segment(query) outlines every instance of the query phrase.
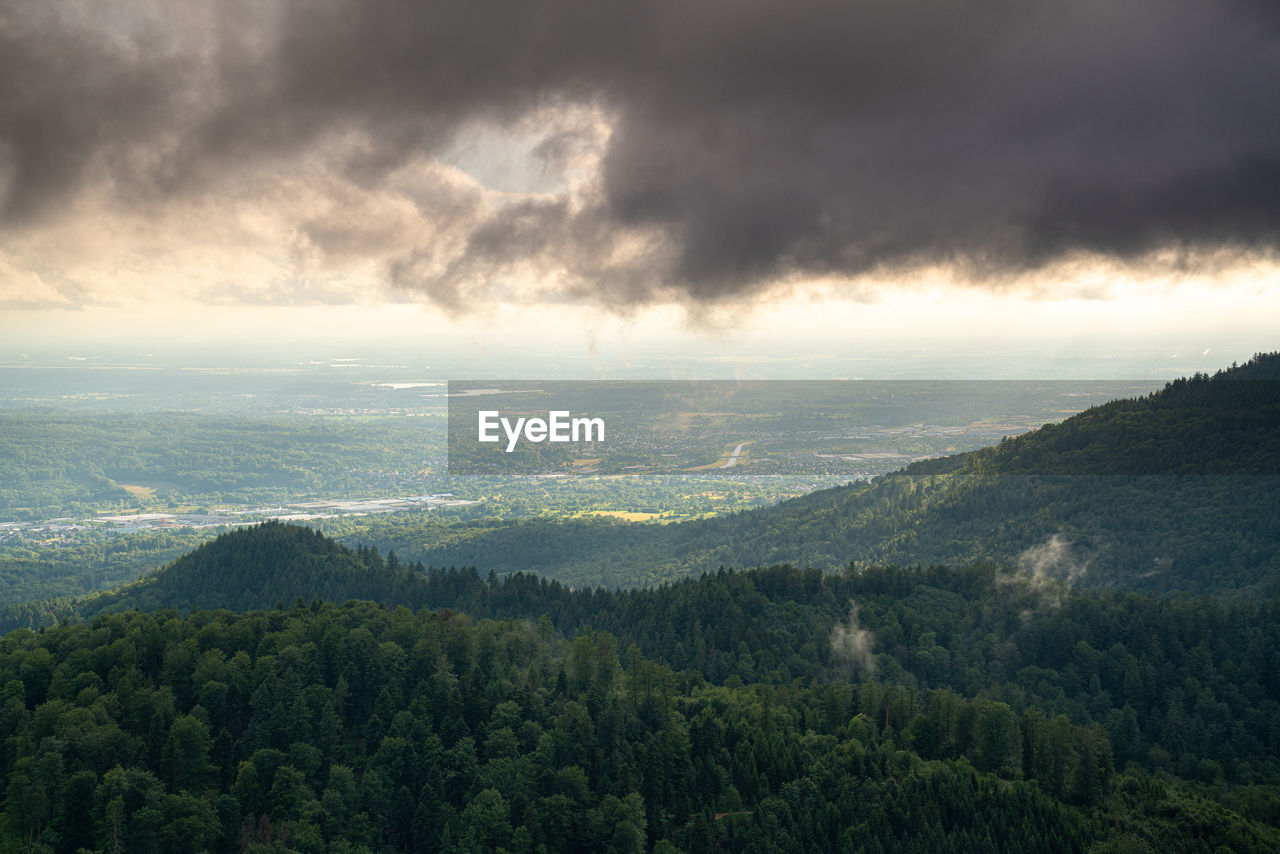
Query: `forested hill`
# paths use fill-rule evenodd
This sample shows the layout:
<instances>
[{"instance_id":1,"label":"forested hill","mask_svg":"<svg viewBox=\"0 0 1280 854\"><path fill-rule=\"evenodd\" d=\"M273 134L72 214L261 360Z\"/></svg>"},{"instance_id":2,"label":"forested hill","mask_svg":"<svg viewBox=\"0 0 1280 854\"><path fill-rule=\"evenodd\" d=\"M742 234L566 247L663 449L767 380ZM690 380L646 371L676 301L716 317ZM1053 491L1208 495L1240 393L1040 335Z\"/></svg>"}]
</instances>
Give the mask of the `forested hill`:
<instances>
[{"instance_id":1,"label":"forested hill","mask_svg":"<svg viewBox=\"0 0 1280 854\"><path fill-rule=\"evenodd\" d=\"M1162 390L1141 398L1118 400L1091 408L1058 424L1005 440L998 446L911 465L903 473L913 475L947 472L978 472L1033 475L1280 475L1280 353L1270 353L1210 376L1201 374L1172 381Z\"/></svg>"},{"instance_id":2,"label":"forested hill","mask_svg":"<svg viewBox=\"0 0 1280 854\"><path fill-rule=\"evenodd\" d=\"M187 604L211 590L231 604L308 585L378 601L337 605L311 600L247 613L129 609L41 631L17 631L0 638L0 772L5 780L0 850L173 852L618 851L1046 851L1275 851L1280 844L1280 686L1273 677L1280 637L1278 600L1240 603L1073 591L1038 576L981 564L958 570L873 569L829 574L786 567L714 574L648 589L578 590L523 574L505 578L397 565L369 549L352 552L305 530L269 524L230 534L102 605Z\"/></svg>"},{"instance_id":3,"label":"forested hill","mask_svg":"<svg viewBox=\"0 0 1280 854\"><path fill-rule=\"evenodd\" d=\"M828 679L835 675L874 674L894 684L993 697L1020 711L1032 704L1048 714L1093 721L1112 733L1119 759L1196 777L1201 760L1213 760L1229 779L1280 778L1280 687L1268 676L1280 641L1280 600L1238 605L1076 591L1039 575L978 564L960 570L879 568L828 573L782 566L742 572L719 572L651 589L575 589L527 574L483 578L474 570L430 570L364 549L353 552L303 527L270 523L224 535L138 584L89 600L83 615L212 605L240 611L296 602L371 600L392 607L447 609L479 619L524 620L565 636L594 631L609 631L621 651L633 645L645 656L713 683Z\"/></svg>"},{"instance_id":4,"label":"forested hill","mask_svg":"<svg viewBox=\"0 0 1280 854\"><path fill-rule=\"evenodd\" d=\"M575 583L646 584L720 568L789 563L837 570L847 565L961 563L987 558L1009 565L1032 562L1083 585L1168 592L1274 591L1280 588L1280 437L1280 354L1272 353L1214 375L1181 379L1145 399L1115 401L988 449L920 464L875 482L826 490L756 511L667 526L591 521L538 520L449 526L418 525L380 532L382 546L429 565L474 565L499 572L532 571Z\"/></svg>"},{"instance_id":5,"label":"forested hill","mask_svg":"<svg viewBox=\"0 0 1280 854\"><path fill-rule=\"evenodd\" d=\"M424 604L421 588L422 572L411 573L391 555L389 561L362 548L353 551L310 528L273 521L224 533L165 567L113 592L87 597L75 606L84 615L132 608L151 610L164 607L245 610L314 599L338 602L354 599Z\"/></svg>"}]
</instances>

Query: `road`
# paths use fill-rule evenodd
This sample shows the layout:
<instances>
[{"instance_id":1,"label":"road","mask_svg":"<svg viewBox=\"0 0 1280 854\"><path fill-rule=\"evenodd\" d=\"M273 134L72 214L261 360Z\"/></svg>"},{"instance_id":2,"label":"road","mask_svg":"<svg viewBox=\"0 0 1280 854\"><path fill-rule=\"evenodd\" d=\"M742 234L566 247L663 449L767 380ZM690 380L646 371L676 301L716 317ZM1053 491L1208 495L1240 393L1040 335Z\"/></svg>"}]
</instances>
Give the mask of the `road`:
<instances>
[{"instance_id":1,"label":"road","mask_svg":"<svg viewBox=\"0 0 1280 854\"><path fill-rule=\"evenodd\" d=\"M719 467L721 468L729 468L737 464L739 456L747 442L743 442L738 444L728 460Z\"/></svg>"}]
</instances>

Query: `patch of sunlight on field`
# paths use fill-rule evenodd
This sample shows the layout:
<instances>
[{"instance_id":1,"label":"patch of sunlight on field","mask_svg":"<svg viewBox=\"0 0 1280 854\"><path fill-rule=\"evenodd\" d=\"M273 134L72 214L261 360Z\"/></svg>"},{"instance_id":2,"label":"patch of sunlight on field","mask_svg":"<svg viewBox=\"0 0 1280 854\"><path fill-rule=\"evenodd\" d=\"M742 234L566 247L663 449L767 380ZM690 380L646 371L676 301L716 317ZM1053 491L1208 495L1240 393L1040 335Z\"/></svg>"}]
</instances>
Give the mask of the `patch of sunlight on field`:
<instances>
[{"instance_id":1,"label":"patch of sunlight on field","mask_svg":"<svg viewBox=\"0 0 1280 854\"><path fill-rule=\"evenodd\" d=\"M627 521L638 522L650 521L662 517L661 513L625 511L598 510L588 511L583 515L600 516L609 516L622 519Z\"/></svg>"},{"instance_id":2,"label":"patch of sunlight on field","mask_svg":"<svg viewBox=\"0 0 1280 854\"><path fill-rule=\"evenodd\" d=\"M156 490L155 488L141 485L119 484L120 487L136 497L147 499L154 497Z\"/></svg>"}]
</instances>

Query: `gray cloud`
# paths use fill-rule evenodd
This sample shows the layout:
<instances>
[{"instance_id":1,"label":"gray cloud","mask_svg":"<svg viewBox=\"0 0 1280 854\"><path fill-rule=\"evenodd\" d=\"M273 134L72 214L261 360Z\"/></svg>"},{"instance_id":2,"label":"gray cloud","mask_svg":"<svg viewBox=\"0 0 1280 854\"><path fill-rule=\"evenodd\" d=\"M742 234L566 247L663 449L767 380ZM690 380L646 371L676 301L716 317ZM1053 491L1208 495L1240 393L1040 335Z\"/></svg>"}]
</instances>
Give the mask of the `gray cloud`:
<instances>
[{"instance_id":1,"label":"gray cloud","mask_svg":"<svg viewBox=\"0 0 1280 854\"><path fill-rule=\"evenodd\" d=\"M127 212L247 194L271 176L313 170L363 196L408 201L432 228L305 215L266 195L259 201L293 224L304 243L334 260L362 256L377 263L392 286L460 310L536 279L540 296L616 304L671 298L701 301L735 298L798 276L847 276L933 264L954 265L982 277L1037 270L1082 250L1140 265L1148 253L1176 248L1186 260L1222 249L1274 254L1280 234L1280 11L1264 0L1082 0L1076 3L997 0L602 2L582 0L447 3L386 0L58 3L0 0L0 230L56 229L79 199L96 193ZM489 203L407 175L422 160L441 156L475 123L513 127L537 114L549 116L529 156L558 177L575 158L592 155L599 174L577 189ZM611 133L597 140L579 119L554 120L585 104L608 117Z\"/></svg>"}]
</instances>

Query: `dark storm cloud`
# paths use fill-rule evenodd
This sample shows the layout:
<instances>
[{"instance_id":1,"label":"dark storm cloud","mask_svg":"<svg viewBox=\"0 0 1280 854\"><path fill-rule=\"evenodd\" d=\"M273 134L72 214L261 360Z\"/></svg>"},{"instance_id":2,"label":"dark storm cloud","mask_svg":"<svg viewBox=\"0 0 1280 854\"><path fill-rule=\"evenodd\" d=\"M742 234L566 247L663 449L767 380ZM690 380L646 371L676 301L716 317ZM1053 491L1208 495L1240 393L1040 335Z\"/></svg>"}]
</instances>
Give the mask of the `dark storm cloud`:
<instances>
[{"instance_id":1,"label":"dark storm cloud","mask_svg":"<svg viewBox=\"0 0 1280 854\"><path fill-rule=\"evenodd\" d=\"M185 69L161 54L143 58L132 46L114 43L78 26L70 26L56 4L0 4L0 199L3 224L13 224L44 216L57 216L53 208L83 186L90 162L97 154L113 158L159 129L171 85L180 79ZM115 165L123 172L129 165L122 160Z\"/></svg>"},{"instance_id":2,"label":"dark storm cloud","mask_svg":"<svg viewBox=\"0 0 1280 854\"><path fill-rule=\"evenodd\" d=\"M458 308L488 292L484 283L534 267L558 272L563 294L613 303L676 295L713 301L794 277L887 271L940 262L983 274L1037 269L1080 249L1131 261L1159 249L1275 251L1280 238L1280 14L1271 0L1079 0L984 0L629 2L566 0L449 3L396 0L290 0L251 4L38 4L4 0L0 13L0 176L6 225L56 220L63 205L103 181L122 199L217 194L309 155L338 133L360 132L370 143L326 168L373 193L411 159L444 151L467 122L507 123L566 104L598 104L613 120L596 191L583 203L545 198L493 209L466 205L462 254L443 260L433 245L417 245L387 260L388 280ZM313 244L349 254L377 237L299 222ZM574 128L551 128L534 153L556 169L579 145ZM644 250L620 252L629 238Z\"/></svg>"}]
</instances>

